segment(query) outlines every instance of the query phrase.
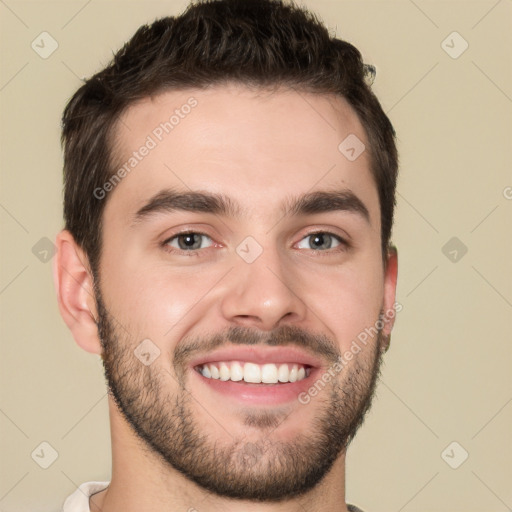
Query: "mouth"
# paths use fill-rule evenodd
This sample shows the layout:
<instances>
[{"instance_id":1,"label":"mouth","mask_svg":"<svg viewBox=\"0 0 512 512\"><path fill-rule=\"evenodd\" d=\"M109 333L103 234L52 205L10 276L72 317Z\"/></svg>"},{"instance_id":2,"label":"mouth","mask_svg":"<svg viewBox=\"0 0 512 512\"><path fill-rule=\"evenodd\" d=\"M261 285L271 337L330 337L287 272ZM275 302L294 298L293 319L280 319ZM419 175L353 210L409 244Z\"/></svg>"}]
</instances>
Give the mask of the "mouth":
<instances>
[{"instance_id":1,"label":"mouth","mask_svg":"<svg viewBox=\"0 0 512 512\"><path fill-rule=\"evenodd\" d=\"M191 362L191 368L201 384L226 398L248 405L277 405L297 400L299 395L307 390L312 384L321 370L322 363L313 356L301 350L290 347L238 347L215 352Z\"/></svg>"},{"instance_id":2,"label":"mouth","mask_svg":"<svg viewBox=\"0 0 512 512\"><path fill-rule=\"evenodd\" d=\"M260 384L278 384L291 383L303 380L310 375L312 366L295 363L279 363L281 364L268 363L261 365L252 362L234 361L222 361L203 364L193 368L204 377L208 379L212 379L244 383Z\"/></svg>"}]
</instances>

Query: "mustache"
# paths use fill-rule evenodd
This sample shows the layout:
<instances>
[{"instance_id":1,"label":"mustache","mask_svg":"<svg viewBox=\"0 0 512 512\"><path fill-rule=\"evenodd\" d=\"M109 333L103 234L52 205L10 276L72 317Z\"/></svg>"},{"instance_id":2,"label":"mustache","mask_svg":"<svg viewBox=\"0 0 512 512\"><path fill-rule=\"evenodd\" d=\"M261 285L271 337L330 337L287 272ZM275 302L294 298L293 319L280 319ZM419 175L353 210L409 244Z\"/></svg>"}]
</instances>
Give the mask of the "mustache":
<instances>
[{"instance_id":1,"label":"mustache","mask_svg":"<svg viewBox=\"0 0 512 512\"><path fill-rule=\"evenodd\" d=\"M232 326L223 332L208 336L195 336L191 338L185 338L175 347L173 364L176 370L184 369L188 361L197 355L210 352L229 343L237 345L287 346L292 345L304 349L312 354L326 359L328 363L333 364L342 356L336 343L330 338L323 334L312 334L296 326L284 325L270 332L260 331L238 326Z\"/></svg>"}]
</instances>

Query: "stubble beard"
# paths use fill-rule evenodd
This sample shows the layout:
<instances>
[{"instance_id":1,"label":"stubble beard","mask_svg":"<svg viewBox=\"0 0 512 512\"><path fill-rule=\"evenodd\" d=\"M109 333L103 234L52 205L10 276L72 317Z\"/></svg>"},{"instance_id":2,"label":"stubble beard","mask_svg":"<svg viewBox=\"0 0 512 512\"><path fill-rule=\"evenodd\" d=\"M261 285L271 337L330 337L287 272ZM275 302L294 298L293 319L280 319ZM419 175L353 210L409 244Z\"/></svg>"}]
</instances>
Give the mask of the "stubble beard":
<instances>
[{"instance_id":1,"label":"stubble beard","mask_svg":"<svg viewBox=\"0 0 512 512\"><path fill-rule=\"evenodd\" d=\"M243 436L232 434L233 420L228 425L220 424L217 418L210 418L230 433L230 441L221 443L199 427L195 419L201 397L193 397L187 390L185 365L176 376L159 361L145 367L133 354L138 342L120 338L121 330L107 311L98 288L96 288L96 300L98 311L98 330L103 349L103 365L110 394L118 409L135 433L162 462L163 467L170 466L204 489L219 496L259 502L276 502L303 495L317 486L328 473L336 460L347 447L364 421L365 416L371 406L381 369L380 332L376 344L364 346L365 357L356 357L307 405L292 407L289 419L281 410L261 412L248 409L242 414L243 432L248 426L261 429L261 436L256 440L248 440ZM284 442L271 435L282 422L301 421L301 407L316 406L314 420L290 441Z\"/></svg>"}]
</instances>

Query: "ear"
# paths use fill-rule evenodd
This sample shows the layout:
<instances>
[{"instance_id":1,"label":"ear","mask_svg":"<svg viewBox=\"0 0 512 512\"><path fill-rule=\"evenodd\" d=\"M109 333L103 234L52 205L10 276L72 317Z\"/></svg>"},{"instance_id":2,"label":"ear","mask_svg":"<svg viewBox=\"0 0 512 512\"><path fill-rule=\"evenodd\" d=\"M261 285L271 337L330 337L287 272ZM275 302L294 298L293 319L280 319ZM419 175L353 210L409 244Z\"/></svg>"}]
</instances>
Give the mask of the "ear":
<instances>
[{"instance_id":1,"label":"ear","mask_svg":"<svg viewBox=\"0 0 512 512\"><path fill-rule=\"evenodd\" d=\"M57 250L53 263L53 274L59 309L63 320L71 331L76 343L87 352L98 354L102 354L102 349L98 334L96 319L98 318L93 289L93 280L85 253L77 244L69 231L63 230L56 236L56 244Z\"/></svg>"},{"instance_id":2,"label":"ear","mask_svg":"<svg viewBox=\"0 0 512 512\"><path fill-rule=\"evenodd\" d=\"M396 290L398 269L398 258L396 246L390 245L388 249L387 260L384 277L383 320L385 324L382 330L382 334L386 337L390 337L395 320L397 312L401 310L401 304L397 308L395 305Z\"/></svg>"}]
</instances>

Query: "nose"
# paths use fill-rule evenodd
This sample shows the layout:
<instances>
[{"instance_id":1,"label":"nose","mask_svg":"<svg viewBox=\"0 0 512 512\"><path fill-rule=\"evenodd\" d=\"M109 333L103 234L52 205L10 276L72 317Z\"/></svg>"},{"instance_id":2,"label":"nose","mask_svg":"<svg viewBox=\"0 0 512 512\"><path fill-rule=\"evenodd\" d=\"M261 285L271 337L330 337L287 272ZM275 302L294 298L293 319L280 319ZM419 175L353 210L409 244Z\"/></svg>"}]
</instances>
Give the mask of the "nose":
<instances>
[{"instance_id":1,"label":"nose","mask_svg":"<svg viewBox=\"0 0 512 512\"><path fill-rule=\"evenodd\" d=\"M252 327L267 331L274 329L283 323L299 323L305 319L307 314L307 307L300 295L300 280L296 274L291 268L286 269L282 258L277 251L266 248L256 260L250 264L235 254L235 268L229 274L229 282L225 283L221 305L222 314L229 323L243 327Z\"/></svg>"}]
</instances>

